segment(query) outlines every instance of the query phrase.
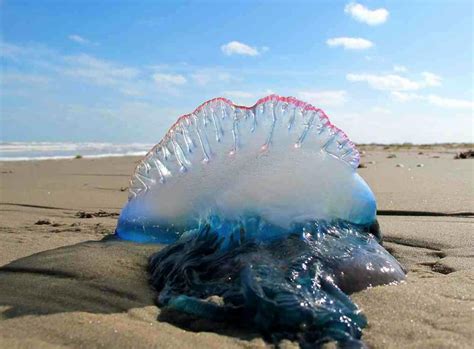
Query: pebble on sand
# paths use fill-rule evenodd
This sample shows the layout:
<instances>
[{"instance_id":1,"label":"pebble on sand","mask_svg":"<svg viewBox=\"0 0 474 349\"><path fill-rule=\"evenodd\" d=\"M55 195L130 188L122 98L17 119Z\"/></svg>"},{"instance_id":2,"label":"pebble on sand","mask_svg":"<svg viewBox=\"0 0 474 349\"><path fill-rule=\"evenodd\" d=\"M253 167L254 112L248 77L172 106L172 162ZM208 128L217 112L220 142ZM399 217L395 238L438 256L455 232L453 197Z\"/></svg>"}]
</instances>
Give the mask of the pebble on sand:
<instances>
[{"instance_id":1,"label":"pebble on sand","mask_svg":"<svg viewBox=\"0 0 474 349\"><path fill-rule=\"evenodd\" d=\"M50 225L51 223L52 222L48 219L41 219L37 221L33 224L38 225Z\"/></svg>"}]
</instances>

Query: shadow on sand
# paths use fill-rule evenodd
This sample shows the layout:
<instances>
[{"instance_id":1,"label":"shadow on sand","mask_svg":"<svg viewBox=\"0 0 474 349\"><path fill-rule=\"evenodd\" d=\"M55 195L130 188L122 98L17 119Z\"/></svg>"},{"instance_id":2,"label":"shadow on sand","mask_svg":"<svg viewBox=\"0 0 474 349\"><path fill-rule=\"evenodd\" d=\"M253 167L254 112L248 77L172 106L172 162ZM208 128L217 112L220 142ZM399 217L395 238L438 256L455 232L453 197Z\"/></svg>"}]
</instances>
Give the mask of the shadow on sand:
<instances>
[{"instance_id":1,"label":"shadow on sand","mask_svg":"<svg viewBox=\"0 0 474 349\"><path fill-rule=\"evenodd\" d=\"M163 246L157 245L138 244L115 240L112 236L100 241L90 241L46 251L22 258L0 267L0 305L7 308L0 314L0 318L7 319L30 315L43 315L70 312L83 312L99 314L125 313L131 309L155 305L156 294L148 282L147 264L149 256L158 251ZM201 319L173 311L161 310L156 320L169 323L186 330L195 332L209 331L247 340L261 336L250 328L240 328L236 329L234 325Z\"/></svg>"}]
</instances>

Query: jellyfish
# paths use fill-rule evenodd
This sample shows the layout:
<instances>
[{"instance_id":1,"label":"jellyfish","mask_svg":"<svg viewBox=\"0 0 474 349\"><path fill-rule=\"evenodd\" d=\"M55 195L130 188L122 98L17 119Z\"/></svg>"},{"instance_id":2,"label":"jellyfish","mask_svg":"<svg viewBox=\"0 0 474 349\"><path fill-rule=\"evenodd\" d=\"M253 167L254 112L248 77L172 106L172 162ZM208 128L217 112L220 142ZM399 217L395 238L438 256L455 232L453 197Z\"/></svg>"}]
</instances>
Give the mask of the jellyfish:
<instances>
[{"instance_id":1,"label":"jellyfish","mask_svg":"<svg viewBox=\"0 0 474 349\"><path fill-rule=\"evenodd\" d=\"M331 340L346 345L361 346L360 337L367 320L348 295L366 288L404 281L405 274L402 267L381 245L382 237L376 217L376 202L374 194L356 170L359 163L359 152L344 132L332 124L322 110L295 98L269 95L250 107L236 105L223 97L207 101L190 114L180 117L156 146L152 148L136 168L130 183L128 200L119 217L116 234L120 239L167 245L149 259L150 282L157 291L157 302L159 306L212 320L232 321L242 325L251 323L269 339L275 341L285 338L298 341L302 346L318 346ZM211 300L214 296L222 300L217 304Z\"/></svg>"}]
</instances>

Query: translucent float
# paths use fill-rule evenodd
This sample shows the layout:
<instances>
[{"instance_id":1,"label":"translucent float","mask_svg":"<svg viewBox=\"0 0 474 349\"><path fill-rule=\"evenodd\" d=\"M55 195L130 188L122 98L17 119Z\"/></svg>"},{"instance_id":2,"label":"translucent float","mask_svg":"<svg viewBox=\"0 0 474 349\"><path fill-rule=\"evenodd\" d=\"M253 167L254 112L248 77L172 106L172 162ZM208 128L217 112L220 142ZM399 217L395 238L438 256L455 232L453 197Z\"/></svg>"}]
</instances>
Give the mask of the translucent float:
<instances>
[{"instance_id":1,"label":"translucent float","mask_svg":"<svg viewBox=\"0 0 474 349\"><path fill-rule=\"evenodd\" d=\"M341 343L358 345L365 318L346 294L372 286L399 282L405 278L400 264L380 245L381 236L376 218L376 201L373 193L356 171L359 163L359 153L345 133L333 125L322 110L294 98L271 95L260 100L251 107L239 106L224 98L216 98L203 104L190 114L180 117L163 138L138 165L131 179L129 199L120 215L116 231L117 237L138 242L169 244L150 259L151 282L159 293L157 304L197 316L240 323L253 323L270 339L290 338L304 345L317 345L333 339ZM221 297L223 303L218 305L208 301L211 296Z\"/></svg>"}]
</instances>

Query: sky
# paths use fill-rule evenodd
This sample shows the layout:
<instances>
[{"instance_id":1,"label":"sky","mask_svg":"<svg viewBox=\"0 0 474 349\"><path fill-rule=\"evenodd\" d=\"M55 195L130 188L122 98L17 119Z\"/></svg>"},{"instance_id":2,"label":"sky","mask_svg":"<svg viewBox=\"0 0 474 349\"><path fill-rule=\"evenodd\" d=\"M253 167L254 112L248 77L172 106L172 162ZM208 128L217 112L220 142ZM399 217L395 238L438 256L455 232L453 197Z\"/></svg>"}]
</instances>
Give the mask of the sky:
<instances>
[{"instance_id":1,"label":"sky","mask_svg":"<svg viewBox=\"0 0 474 349\"><path fill-rule=\"evenodd\" d=\"M473 2L469 0L435 1L216 1L125 1L121 0L21 1L0 0L0 141L157 143L176 119L208 99L222 95L239 104L252 105L260 98L272 93L299 98L325 110L334 124L345 131L354 142L399 143L473 142L474 132Z\"/></svg>"}]
</instances>

